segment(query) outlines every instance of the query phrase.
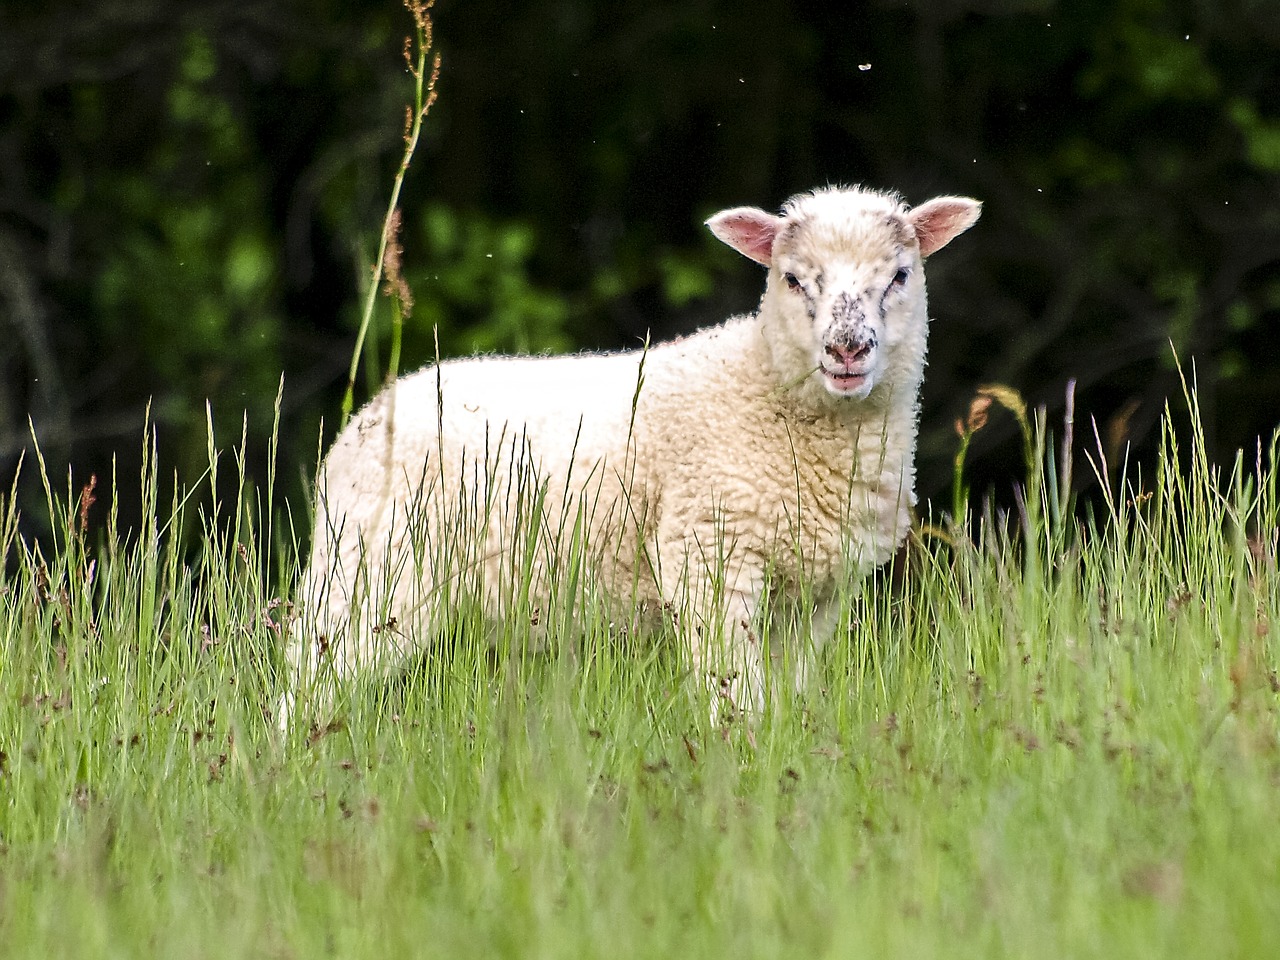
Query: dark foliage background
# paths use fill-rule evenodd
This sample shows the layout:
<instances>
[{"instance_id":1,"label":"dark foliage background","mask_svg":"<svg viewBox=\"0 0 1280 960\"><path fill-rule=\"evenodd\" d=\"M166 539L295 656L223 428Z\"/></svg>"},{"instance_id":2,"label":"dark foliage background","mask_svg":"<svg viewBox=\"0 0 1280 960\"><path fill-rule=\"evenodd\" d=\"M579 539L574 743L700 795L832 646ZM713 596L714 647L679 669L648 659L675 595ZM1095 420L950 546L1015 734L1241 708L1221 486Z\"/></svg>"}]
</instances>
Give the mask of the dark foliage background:
<instances>
[{"instance_id":1,"label":"dark foliage background","mask_svg":"<svg viewBox=\"0 0 1280 960\"><path fill-rule=\"evenodd\" d=\"M1058 412L1068 378L1079 380L1078 410L1149 456L1165 399L1181 402L1172 348L1195 373L1211 443L1220 457L1273 431L1280 406L1280 5L1271 0L892 0L827 4L713 0L439 0L434 17L443 64L439 96L405 194L405 265L417 302L406 341L408 367L430 359L434 323L444 352L622 347L675 334L755 306L761 273L707 236L700 221L728 204L776 206L793 192L832 181L897 187L914 203L946 191L985 200L983 221L930 265L934 323L921 452L923 493L945 491L956 446L952 425L982 381L1003 381ZM412 21L393 0L103 0L97 4L2 2L0 19L0 481L31 446L28 417L56 481L70 463L76 485L117 468L125 492L137 467L148 403L165 475L198 476L205 464L206 399L222 445L237 442L246 417L251 470L262 476L278 381L283 372L282 473L294 493L315 464L320 417L333 425L411 89L399 53ZM1013 424L996 418L975 443L978 476L1005 488L1019 473ZM38 529L43 498L34 471L23 470L28 523ZM364 397L377 385L386 338L370 355Z\"/></svg>"}]
</instances>

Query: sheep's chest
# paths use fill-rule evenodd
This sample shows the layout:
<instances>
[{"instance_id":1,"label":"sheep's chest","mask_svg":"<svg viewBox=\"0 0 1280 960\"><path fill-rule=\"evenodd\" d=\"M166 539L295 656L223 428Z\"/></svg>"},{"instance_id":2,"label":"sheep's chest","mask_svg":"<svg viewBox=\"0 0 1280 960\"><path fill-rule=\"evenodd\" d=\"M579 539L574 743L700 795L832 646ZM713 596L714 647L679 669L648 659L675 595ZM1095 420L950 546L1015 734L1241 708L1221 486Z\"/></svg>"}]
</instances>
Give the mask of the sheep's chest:
<instances>
[{"instance_id":1,"label":"sheep's chest","mask_svg":"<svg viewBox=\"0 0 1280 960\"><path fill-rule=\"evenodd\" d=\"M908 528L913 476L911 442L904 443L884 429L857 431L833 418L798 419L777 415L757 443L746 444L738 453L740 485L718 497L725 533L740 549L759 554L777 576L822 587L843 576L858 575L891 557Z\"/></svg>"},{"instance_id":2,"label":"sheep's chest","mask_svg":"<svg viewBox=\"0 0 1280 960\"><path fill-rule=\"evenodd\" d=\"M755 329L746 324L720 331L723 338L738 330L746 342L713 352L720 362L682 365L682 353L655 353L636 412L634 439L644 503L654 524L641 532L641 546L663 593L665 580L699 567L739 583L744 590L758 589L766 575L826 589L842 578L856 577L892 556L907 528L913 481L914 408L905 401L898 407L868 403L839 406L823 395L811 403L797 390L782 389L771 375L743 380L743 369L768 369L768 358L748 335ZM636 489L622 492L629 511L637 504Z\"/></svg>"}]
</instances>

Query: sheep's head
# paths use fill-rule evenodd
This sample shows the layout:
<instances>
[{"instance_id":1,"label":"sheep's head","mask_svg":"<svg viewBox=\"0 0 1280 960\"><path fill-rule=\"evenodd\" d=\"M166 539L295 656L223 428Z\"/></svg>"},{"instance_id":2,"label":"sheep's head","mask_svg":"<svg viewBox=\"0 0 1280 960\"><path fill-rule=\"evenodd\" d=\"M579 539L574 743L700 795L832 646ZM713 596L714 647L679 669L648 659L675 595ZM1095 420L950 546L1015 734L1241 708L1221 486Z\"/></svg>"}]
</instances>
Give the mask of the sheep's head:
<instances>
[{"instance_id":1,"label":"sheep's head","mask_svg":"<svg viewBox=\"0 0 1280 960\"><path fill-rule=\"evenodd\" d=\"M857 189L826 189L792 198L778 217L756 208L734 208L717 214L706 222L719 239L770 270L761 312L774 357L784 374L821 384L829 397L865 399L881 382L908 389L913 398L923 371L928 319L922 260L972 225L979 216L981 203L968 198L940 197L910 209L895 195Z\"/></svg>"}]
</instances>

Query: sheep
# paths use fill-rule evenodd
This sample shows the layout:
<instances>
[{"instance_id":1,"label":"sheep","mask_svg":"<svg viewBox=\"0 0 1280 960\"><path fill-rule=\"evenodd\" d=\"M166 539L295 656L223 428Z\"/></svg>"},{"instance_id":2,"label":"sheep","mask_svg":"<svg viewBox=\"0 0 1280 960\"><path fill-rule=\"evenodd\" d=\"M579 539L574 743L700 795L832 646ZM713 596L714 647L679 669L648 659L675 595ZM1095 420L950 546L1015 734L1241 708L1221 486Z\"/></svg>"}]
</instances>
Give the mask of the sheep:
<instances>
[{"instance_id":1,"label":"sheep","mask_svg":"<svg viewBox=\"0 0 1280 960\"><path fill-rule=\"evenodd\" d=\"M279 717L288 726L297 689L321 666L343 678L364 667L394 665L429 641L426 612L457 571L435 576L442 556L469 556L449 525L469 526L477 542L469 565L478 567L488 609L501 613L516 554L527 556L545 590L547 569L562 558L547 531L584 530L588 570L607 594L647 616L671 610L695 672L708 686L712 718L764 709L766 687L758 618L763 599L807 583L812 642L790 665L802 690L818 647L834 629L837 586L889 560L906 537L914 504L915 451L928 322L923 260L976 222L982 205L973 199L943 196L910 209L896 193L830 186L791 198L778 216L750 206L724 210L705 222L718 239L769 270L758 310L671 342L627 352L531 357L475 357L432 364L389 385L345 425L324 462L318 480L314 546L302 582L302 627L286 652L291 685ZM520 532L513 499L536 504L536 530Z\"/></svg>"}]
</instances>

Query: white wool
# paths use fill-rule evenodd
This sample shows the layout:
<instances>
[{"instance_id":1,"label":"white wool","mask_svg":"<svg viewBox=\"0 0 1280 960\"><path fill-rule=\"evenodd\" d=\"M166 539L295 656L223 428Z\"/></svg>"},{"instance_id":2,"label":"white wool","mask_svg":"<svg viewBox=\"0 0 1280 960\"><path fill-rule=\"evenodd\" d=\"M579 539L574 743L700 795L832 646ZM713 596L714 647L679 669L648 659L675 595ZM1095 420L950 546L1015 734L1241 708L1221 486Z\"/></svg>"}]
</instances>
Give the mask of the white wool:
<instances>
[{"instance_id":1,"label":"white wool","mask_svg":"<svg viewBox=\"0 0 1280 960\"><path fill-rule=\"evenodd\" d=\"M757 615L765 590L806 584L817 606L835 596L840 579L864 574L893 555L908 531L914 496L914 457L928 321L922 259L976 221L976 201L943 197L910 210L894 194L830 188L792 198L778 217L750 207L725 211L707 222L719 238L770 269L760 309L680 340L630 352L548 357L480 357L450 361L407 375L375 397L340 433L320 472L313 553L301 587L302 622L288 653L292 683L306 682L323 656L340 676L365 666L392 663L430 640L425 623L434 595L451 585L434 582L432 557L443 556L460 516L480 532L475 553L496 615L516 552L526 548L512 500L541 489L541 534L531 554L540 571L555 562L552 532L584 523L591 575L607 594L641 609L677 611L694 669L713 690L713 708L759 709L765 700ZM821 610L814 641L831 619ZM797 682L809 657L800 655ZM281 712L287 723L292 694Z\"/></svg>"}]
</instances>

